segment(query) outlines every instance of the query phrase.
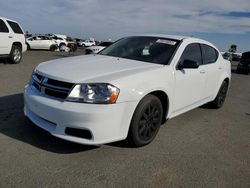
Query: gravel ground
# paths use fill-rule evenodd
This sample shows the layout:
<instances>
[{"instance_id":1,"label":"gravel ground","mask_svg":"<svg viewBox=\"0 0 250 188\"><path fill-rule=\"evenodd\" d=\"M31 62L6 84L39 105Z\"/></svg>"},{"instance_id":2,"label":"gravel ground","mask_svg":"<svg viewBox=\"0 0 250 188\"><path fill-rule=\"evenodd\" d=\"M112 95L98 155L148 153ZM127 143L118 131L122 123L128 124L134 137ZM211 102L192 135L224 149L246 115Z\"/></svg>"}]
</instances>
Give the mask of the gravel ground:
<instances>
[{"instance_id":1,"label":"gravel ground","mask_svg":"<svg viewBox=\"0 0 250 188\"><path fill-rule=\"evenodd\" d=\"M17 65L6 64L0 59L0 187L91 187L208 187L243 188L250 187L250 75L241 75L233 73L231 86L224 108L217 110L198 108L168 121L162 126L158 135L153 143L141 148L131 148L124 142L114 143L98 147L81 145L68 142L54 137L45 131L35 126L24 117L22 92L25 85L28 81L31 73L35 66L41 62L51 59L83 54L82 50L69 54L60 52L30 51L26 52L21 63ZM233 72L237 63L233 63Z\"/></svg>"}]
</instances>

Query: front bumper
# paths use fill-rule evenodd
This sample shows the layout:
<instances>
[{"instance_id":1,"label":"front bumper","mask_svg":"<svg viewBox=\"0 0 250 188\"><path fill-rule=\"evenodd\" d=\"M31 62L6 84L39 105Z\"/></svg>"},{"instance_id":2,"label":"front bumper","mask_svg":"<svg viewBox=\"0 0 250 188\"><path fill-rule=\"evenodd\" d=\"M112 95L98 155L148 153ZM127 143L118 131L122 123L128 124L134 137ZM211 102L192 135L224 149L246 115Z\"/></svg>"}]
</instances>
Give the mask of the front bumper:
<instances>
[{"instance_id":1,"label":"front bumper","mask_svg":"<svg viewBox=\"0 0 250 188\"><path fill-rule=\"evenodd\" d=\"M24 92L24 113L33 123L49 132L53 135L60 138L74 142L83 144L96 145L122 140L126 138L133 113L136 107L136 102L127 102L107 105L78 103L62 101L45 96L31 86L27 85ZM66 134L65 131L66 127L87 130L91 133L92 137L91 139L82 138Z\"/></svg>"}]
</instances>

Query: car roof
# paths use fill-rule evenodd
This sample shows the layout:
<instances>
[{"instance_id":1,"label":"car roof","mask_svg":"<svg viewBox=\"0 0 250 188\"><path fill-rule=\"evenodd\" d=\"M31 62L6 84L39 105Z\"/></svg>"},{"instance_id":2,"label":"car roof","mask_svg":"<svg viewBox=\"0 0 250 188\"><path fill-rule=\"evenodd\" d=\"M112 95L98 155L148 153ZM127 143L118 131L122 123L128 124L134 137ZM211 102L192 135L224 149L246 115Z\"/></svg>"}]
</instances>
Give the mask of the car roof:
<instances>
[{"instance_id":1,"label":"car roof","mask_svg":"<svg viewBox=\"0 0 250 188\"><path fill-rule=\"evenodd\" d=\"M8 18L2 17L0 16L0 19L6 20L14 22L18 22L16 21Z\"/></svg>"},{"instance_id":2,"label":"car roof","mask_svg":"<svg viewBox=\"0 0 250 188\"><path fill-rule=\"evenodd\" d=\"M160 34L139 34L134 36L147 36L151 37L149 36L154 37L159 37L172 39L177 40L182 40L188 38L193 38L188 36L174 35Z\"/></svg>"}]
</instances>

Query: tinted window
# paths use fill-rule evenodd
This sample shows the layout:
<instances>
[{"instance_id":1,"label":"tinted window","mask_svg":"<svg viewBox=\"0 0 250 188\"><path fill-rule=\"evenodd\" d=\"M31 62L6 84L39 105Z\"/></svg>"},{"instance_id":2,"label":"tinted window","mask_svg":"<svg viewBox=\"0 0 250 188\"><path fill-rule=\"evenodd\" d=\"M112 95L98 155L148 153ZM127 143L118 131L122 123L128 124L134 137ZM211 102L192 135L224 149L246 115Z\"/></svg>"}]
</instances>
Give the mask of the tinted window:
<instances>
[{"instance_id":1,"label":"tinted window","mask_svg":"<svg viewBox=\"0 0 250 188\"><path fill-rule=\"evenodd\" d=\"M16 23L11 21L7 21L10 26L14 32L19 34L23 34L23 32L19 25Z\"/></svg>"},{"instance_id":2,"label":"tinted window","mask_svg":"<svg viewBox=\"0 0 250 188\"><path fill-rule=\"evenodd\" d=\"M207 45L202 44L201 47L202 47L203 57L203 64L208 64L216 62L217 58L218 58L218 54L217 50L214 49L214 48Z\"/></svg>"},{"instance_id":3,"label":"tinted window","mask_svg":"<svg viewBox=\"0 0 250 188\"><path fill-rule=\"evenodd\" d=\"M193 43L195 44L189 44L185 49L182 55L180 60L181 60L182 63L184 60L188 60L197 62L200 66L202 64L202 60L201 51L200 47L198 43Z\"/></svg>"},{"instance_id":4,"label":"tinted window","mask_svg":"<svg viewBox=\"0 0 250 188\"><path fill-rule=\"evenodd\" d=\"M100 54L103 55L118 57L130 59L147 62L159 64L168 64L169 61L175 51L176 47L178 46L179 42L178 40L163 38L138 36L140 37L129 37L119 40L110 46L101 51Z\"/></svg>"},{"instance_id":5,"label":"tinted window","mask_svg":"<svg viewBox=\"0 0 250 188\"><path fill-rule=\"evenodd\" d=\"M103 42L98 45L100 46L109 46L113 43L111 42Z\"/></svg>"},{"instance_id":6,"label":"tinted window","mask_svg":"<svg viewBox=\"0 0 250 188\"><path fill-rule=\"evenodd\" d=\"M0 32L8 33L9 31L6 25L3 20L0 19Z\"/></svg>"}]
</instances>

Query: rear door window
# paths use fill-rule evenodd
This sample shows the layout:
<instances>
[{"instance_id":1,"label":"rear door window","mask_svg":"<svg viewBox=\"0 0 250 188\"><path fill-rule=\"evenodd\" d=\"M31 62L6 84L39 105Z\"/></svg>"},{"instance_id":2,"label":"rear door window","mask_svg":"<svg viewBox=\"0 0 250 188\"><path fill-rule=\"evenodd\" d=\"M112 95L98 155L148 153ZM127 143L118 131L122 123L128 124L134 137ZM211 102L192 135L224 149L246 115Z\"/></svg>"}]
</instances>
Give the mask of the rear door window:
<instances>
[{"instance_id":1,"label":"rear door window","mask_svg":"<svg viewBox=\"0 0 250 188\"><path fill-rule=\"evenodd\" d=\"M3 33L8 33L9 32L8 28L4 22L4 21L0 19L0 32Z\"/></svg>"},{"instance_id":2,"label":"rear door window","mask_svg":"<svg viewBox=\"0 0 250 188\"><path fill-rule=\"evenodd\" d=\"M213 47L203 44L201 44L202 51L203 57L203 64L210 64L216 62L217 58L218 58L218 54L217 49L216 51Z\"/></svg>"},{"instance_id":3,"label":"rear door window","mask_svg":"<svg viewBox=\"0 0 250 188\"><path fill-rule=\"evenodd\" d=\"M23 32L21 28L16 22L8 21L7 21L10 26L15 33L19 34L23 34Z\"/></svg>"},{"instance_id":4,"label":"rear door window","mask_svg":"<svg viewBox=\"0 0 250 188\"><path fill-rule=\"evenodd\" d=\"M180 61L183 62L184 60L188 60L197 62L200 66L202 64L202 60L201 51L200 47L198 43L192 43L194 44L189 44L185 49L181 57Z\"/></svg>"}]
</instances>

